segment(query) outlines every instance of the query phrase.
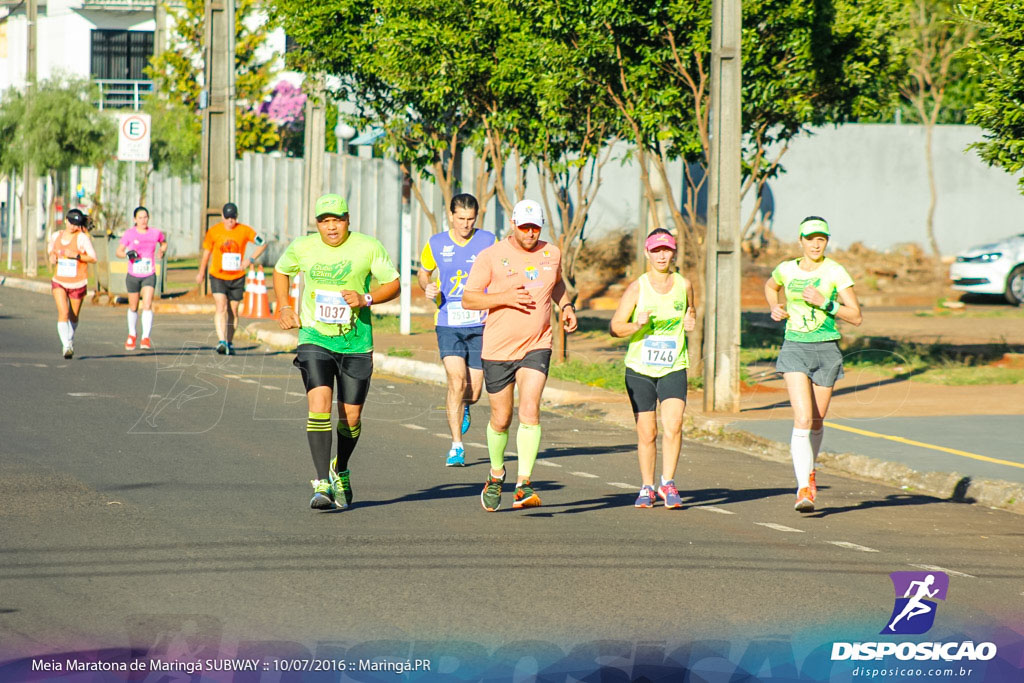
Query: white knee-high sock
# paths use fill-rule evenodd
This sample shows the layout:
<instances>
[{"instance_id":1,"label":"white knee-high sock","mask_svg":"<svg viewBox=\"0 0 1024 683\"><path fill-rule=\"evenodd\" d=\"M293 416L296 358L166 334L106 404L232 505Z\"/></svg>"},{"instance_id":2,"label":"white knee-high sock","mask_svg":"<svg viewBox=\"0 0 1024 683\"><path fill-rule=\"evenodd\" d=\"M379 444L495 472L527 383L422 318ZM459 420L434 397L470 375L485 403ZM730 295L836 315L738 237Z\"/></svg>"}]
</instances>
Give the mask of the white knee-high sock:
<instances>
[{"instance_id":1,"label":"white knee-high sock","mask_svg":"<svg viewBox=\"0 0 1024 683\"><path fill-rule=\"evenodd\" d=\"M136 336L137 324L139 316L138 311L128 310L127 314L128 332L129 336Z\"/></svg>"},{"instance_id":2,"label":"white knee-high sock","mask_svg":"<svg viewBox=\"0 0 1024 683\"><path fill-rule=\"evenodd\" d=\"M815 430L811 429L809 437L813 454L812 466L816 465L816 461L819 454L823 438L823 428Z\"/></svg>"},{"instance_id":3,"label":"white knee-high sock","mask_svg":"<svg viewBox=\"0 0 1024 683\"><path fill-rule=\"evenodd\" d=\"M150 338L153 324L153 310L143 310L141 315L142 319L142 338Z\"/></svg>"},{"instance_id":4,"label":"white knee-high sock","mask_svg":"<svg viewBox=\"0 0 1024 683\"><path fill-rule=\"evenodd\" d=\"M792 432L791 445L791 452L799 490L809 486L809 477L813 464L813 454L809 436L811 430L794 428Z\"/></svg>"},{"instance_id":5,"label":"white knee-high sock","mask_svg":"<svg viewBox=\"0 0 1024 683\"><path fill-rule=\"evenodd\" d=\"M66 347L70 344L70 323L63 321L57 321L57 331L63 346Z\"/></svg>"}]
</instances>

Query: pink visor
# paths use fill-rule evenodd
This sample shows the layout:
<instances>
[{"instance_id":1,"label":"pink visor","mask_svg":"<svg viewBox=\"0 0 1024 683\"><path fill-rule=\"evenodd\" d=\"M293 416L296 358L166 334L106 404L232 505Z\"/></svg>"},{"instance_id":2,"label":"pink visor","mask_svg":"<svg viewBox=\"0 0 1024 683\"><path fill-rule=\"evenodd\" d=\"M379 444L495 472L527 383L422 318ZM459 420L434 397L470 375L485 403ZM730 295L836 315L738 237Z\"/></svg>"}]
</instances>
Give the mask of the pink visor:
<instances>
[{"instance_id":1,"label":"pink visor","mask_svg":"<svg viewBox=\"0 0 1024 683\"><path fill-rule=\"evenodd\" d=\"M675 239L671 234L663 233L658 233L648 237L645 243L645 249L648 251L652 251L659 247L668 247L674 250L677 248Z\"/></svg>"}]
</instances>

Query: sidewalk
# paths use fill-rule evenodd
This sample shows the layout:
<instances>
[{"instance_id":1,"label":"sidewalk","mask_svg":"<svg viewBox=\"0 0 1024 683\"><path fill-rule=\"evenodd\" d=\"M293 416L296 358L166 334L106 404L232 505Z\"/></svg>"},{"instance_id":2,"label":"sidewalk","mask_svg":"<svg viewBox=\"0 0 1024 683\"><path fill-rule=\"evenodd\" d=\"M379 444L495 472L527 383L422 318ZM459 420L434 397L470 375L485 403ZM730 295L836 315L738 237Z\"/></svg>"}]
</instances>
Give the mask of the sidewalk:
<instances>
[{"instance_id":1,"label":"sidewalk","mask_svg":"<svg viewBox=\"0 0 1024 683\"><path fill-rule=\"evenodd\" d=\"M919 414L923 420L955 421L965 413L936 415L932 409L938 403L992 420L1010 407L1019 414L1024 403L1024 386L1000 387L997 393L990 387L945 387L908 382L866 381L862 376L852 386L848 375L845 393L840 385L830 411L825 448L818 461L823 472L839 472L941 497L1024 513L1024 456L1015 455L1020 468L967 457L938 449L945 448L896 435L897 442L882 437L900 433L892 423L880 421L879 415L891 416L898 407L901 416ZM701 409L703 398L701 391L690 391L685 428L689 439L714 440L718 446L738 448L754 456L790 464L789 441L792 419L782 380L773 380L743 394L740 415L707 413ZM433 333L405 334L374 332L375 370L440 385L446 382ZM633 416L624 394L551 378L548 382L542 399L547 408L581 417L597 418L633 430ZM282 331L274 320L249 323L245 328L250 337L277 349L294 349L298 331ZM980 435L967 433L966 438L983 439L990 430L982 424ZM1021 440L1019 427L1011 439L1017 454ZM925 424L923 436L929 437L929 426ZM1021 424L1020 418L1012 417L1013 424ZM948 401L941 400L940 394L948 394ZM877 421L866 427L865 420Z\"/></svg>"}]
</instances>

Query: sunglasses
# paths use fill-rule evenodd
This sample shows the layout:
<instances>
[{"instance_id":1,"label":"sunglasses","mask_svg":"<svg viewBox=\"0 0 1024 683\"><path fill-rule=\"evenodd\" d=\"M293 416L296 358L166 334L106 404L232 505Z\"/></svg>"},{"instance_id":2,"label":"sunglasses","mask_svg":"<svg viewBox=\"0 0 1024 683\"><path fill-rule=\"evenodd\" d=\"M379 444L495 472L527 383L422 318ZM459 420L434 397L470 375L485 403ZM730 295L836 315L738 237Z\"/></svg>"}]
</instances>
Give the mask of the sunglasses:
<instances>
[{"instance_id":1,"label":"sunglasses","mask_svg":"<svg viewBox=\"0 0 1024 683\"><path fill-rule=\"evenodd\" d=\"M518 226L517 229L525 233L530 232L535 232L539 233L543 230L541 227L530 225L526 225L522 226Z\"/></svg>"}]
</instances>

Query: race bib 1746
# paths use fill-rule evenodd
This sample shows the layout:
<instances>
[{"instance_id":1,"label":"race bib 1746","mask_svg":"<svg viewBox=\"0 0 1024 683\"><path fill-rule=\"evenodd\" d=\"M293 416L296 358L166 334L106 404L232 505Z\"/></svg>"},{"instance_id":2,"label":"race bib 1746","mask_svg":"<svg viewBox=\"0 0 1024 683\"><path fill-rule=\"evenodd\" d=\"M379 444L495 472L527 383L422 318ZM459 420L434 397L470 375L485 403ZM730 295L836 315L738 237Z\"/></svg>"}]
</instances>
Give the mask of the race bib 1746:
<instances>
[{"instance_id":1,"label":"race bib 1746","mask_svg":"<svg viewBox=\"0 0 1024 683\"><path fill-rule=\"evenodd\" d=\"M665 336L649 336L644 339L642 347L643 359L644 363L651 366L660 367L673 367L678 353L677 340L675 337Z\"/></svg>"}]
</instances>

